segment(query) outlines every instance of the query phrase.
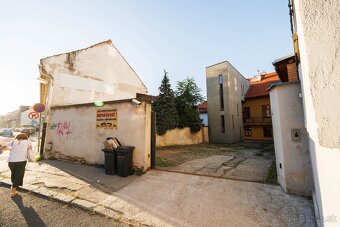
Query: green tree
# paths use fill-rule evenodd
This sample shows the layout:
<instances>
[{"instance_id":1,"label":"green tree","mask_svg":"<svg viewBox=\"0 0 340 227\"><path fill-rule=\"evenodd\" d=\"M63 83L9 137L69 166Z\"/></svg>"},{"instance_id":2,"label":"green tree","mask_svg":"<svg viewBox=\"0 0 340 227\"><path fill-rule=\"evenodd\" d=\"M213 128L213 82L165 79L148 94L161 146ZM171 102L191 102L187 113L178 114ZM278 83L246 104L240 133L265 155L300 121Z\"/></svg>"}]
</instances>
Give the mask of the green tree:
<instances>
[{"instance_id":1,"label":"green tree","mask_svg":"<svg viewBox=\"0 0 340 227\"><path fill-rule=\"evenodd\" d=\"M178 121L178 114L176 108L176 106L174 100L175 95L173 89L172 91L169 79L170 78L166 75L168 74L164 69L164 74L163 79L159 88L159 95L157 100L153 104L153 109L156 113L156 124L157 134L161 135L165 134L167 130L173 129L177 127Z\"/></svg>"},{"instance_id":2,"label":"green tree","mask_svg":"<svg viewBox=\"0 0 340 227\"><path fill-rule=\"evenodd\" d=\"M197 132L201 129L202 125L202 121L199 116L199 111L198 113L197 105L203 101L203 97L201 94L201 90L196 84L193 78L186 78L186 79L177 83L176 90L176 94L175 103L179 118L178 126L179 128L190 127L191 132Z\"/></svg>"}]
</instances>

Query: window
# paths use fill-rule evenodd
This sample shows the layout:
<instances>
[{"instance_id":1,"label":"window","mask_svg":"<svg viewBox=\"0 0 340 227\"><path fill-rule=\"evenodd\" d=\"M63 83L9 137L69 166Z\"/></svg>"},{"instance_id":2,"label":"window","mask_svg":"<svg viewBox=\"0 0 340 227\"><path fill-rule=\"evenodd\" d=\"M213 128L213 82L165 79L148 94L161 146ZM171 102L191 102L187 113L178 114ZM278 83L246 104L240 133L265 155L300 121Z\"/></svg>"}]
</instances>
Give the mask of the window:
<instances>
[{"instance_id":1,"label":"window","mask_svg":"<svg viewBox=\"0 0 340 227\"><path fill-rule=\"evenodd\" d=\"M225 133L225 122L224 115L221 115L221 132L224 133Z\"/></svg>"},{"instance_id":2,"label":"window","mask_svg":"<svg viewBox=\"0 0 340 227\"><path fill-rule=\"evenodd\" d=\"M223 75L221 73L219 76L219 84L223 84Z\"/></svg>"},{"instance_id":3,"label":"window","mask_svg":"<svg viewBox=\"0 0 340 227\"><path fill-rule=\"evenodd\" d=\"M270 126L264 126L263 129L263 136L266 137L272 137L272 127Z\"/></svg>"},{"instance_id":4,"label":"window","mask_svg":"<svg viewBox=\"0 0 340 227\"><path fill-rule=\"evenodd\" d=\"M232 114L232 126L234 130L234 116Z\"/></svg>"},{"instance_id":5,"label":"window","mask_svg":"<svg viewBox=\"0 0 340 227\"><path fill-rule=\"evenodd\" d=\"M246 119L250 119L250 107L243 107L243 118Z\"/></svg>"},{"instance_id":6,"label":"window","mask_svg":"<svg viewBox=\"0 0 340 227\"><path fill-rule=\"evenodd\" d=\"M268 104L264 105L262 105L262 116L263 118L270 117L271 117L271 112L270 105Z\"/></svg>"},{"instance_id":7,"label":"window","mask_svg":"<svg viewBox=\"0 0 340 227\"><path fill-rule=\"evenodd\" d=\"M252 128L250 127L246 127L244 128L245 134L246 137L251 137L252 135Z\"/></svg>"},{"instance_id":8,"label":"window","mask_svg":"<svg viewBox=\"0 0 340 227\"><path fill-rule=\"evenodd\" d=\"M221 73L219 76L219 87L220 103L220 109L223 110L224 110L224 101L223 86L223 76Z\"/></svg>"}]
</instances>

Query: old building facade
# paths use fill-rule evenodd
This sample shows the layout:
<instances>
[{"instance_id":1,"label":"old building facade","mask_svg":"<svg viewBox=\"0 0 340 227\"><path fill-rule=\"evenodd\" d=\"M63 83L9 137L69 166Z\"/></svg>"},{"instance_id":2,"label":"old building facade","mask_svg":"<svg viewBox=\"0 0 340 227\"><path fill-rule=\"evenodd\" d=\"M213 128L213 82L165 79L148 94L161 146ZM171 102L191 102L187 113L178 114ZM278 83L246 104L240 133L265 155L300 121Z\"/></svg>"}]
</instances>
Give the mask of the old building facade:
<instances>
[{"instance_id":1,"label":"old building facade","mask_svg":"<svg viewBox=\"0 0 340 227\"><path fill-rule=\"evenodd\" d=\"M245 100L242 104L243 112L244 138L245 141L273 141L272 120L269 94L268 89L271 83L279 80L278 76L274 73L262 73L249 79L250 82L250 86L245 96Z\"/></svg>"}]
</instances>

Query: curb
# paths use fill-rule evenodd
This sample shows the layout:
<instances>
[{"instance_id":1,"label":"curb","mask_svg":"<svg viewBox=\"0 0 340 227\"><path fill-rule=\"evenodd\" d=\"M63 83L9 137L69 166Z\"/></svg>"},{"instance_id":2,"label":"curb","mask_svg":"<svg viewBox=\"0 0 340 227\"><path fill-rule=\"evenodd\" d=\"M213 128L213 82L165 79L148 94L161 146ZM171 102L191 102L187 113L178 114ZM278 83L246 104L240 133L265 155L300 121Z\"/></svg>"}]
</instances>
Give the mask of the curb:
<instances>
[{"instance_id":1,"label":"curb","mask_svg":"<svg viewBox=\"0 0 340 227\"><path fill-rule=\"evenodd\" d=\"M104 217L107 217L117 222L125 224L129 226L150 226L138 222L133 220L126 220L122 219L123 214L120 212L104 206L95 204L86 200L75 198L69 201L65 201L55 196L61 194L59 193L55 193L51 195L48 195L40 192L40 193L34 190L35 189L30 189L24 186L19 187L19 191L22 191L35 194L36 195L45 198L54 200L64 204L80 208L84 210L88 211L92 213L98 214ZM11 184L5 181L3 180L5 179L0 179L0 185L2 184L8 187L11 187Z\"/></svg>"}]
</instances>

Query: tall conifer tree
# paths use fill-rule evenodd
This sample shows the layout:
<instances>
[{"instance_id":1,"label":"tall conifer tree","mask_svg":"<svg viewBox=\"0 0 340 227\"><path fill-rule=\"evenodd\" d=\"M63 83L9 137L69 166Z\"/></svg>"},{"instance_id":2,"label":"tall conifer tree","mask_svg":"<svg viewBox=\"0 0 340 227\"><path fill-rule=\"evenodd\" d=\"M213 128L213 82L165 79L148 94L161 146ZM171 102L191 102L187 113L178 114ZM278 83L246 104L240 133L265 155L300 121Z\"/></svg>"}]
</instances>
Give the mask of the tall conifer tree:
<instances>
[{"instance_id":1,"label":"tall conifer tree","mask_svg":"<svg viewBox=\"0 0 340 227\"><path fill-rule=\"evenodd\" d=\"M156 122L157 134L161 135L165 134L167 130L173 129L177 127L178 121L178 114L176 108L176 106L174 100L174 96L175 98L174 92L171 88L171 85L169 79L168 74L164 69L164 74L163 79L159 88L159 95L157 101L154 102L153 107L154 111L156 111Z\"/></svg>"}]
</instances>

